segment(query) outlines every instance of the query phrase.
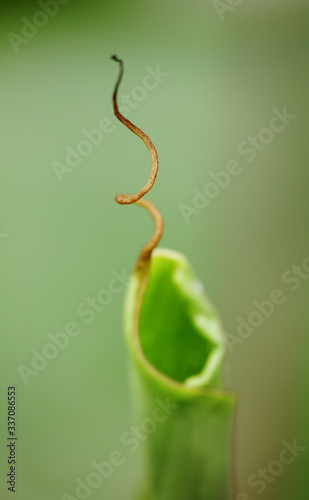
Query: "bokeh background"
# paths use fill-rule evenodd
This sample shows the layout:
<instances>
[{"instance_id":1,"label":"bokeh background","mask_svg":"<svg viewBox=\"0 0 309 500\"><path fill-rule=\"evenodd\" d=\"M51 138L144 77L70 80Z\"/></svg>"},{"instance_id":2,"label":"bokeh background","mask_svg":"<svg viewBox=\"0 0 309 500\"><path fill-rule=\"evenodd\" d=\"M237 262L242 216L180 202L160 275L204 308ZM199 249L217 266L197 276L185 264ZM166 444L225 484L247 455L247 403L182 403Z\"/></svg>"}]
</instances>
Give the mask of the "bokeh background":
<instances>
[{"instance_id":1,"label":"bokeh background","mask_svg":"<svg viewBox=\"0 0 309 500\"><path fill-rule=\"evenodd\" d=\"M159 151L160 169L155 187L149 196L165 215L165 234L161 245L186 254L220 314L226 333L236 336L240 317L246 320L256 308L254 301L268 300L273 289L281 289L286 298L245 341L227 350L225 369L226 387L239 394L234 440L237 492L243 500L304 499L308 497L309 438L308 431L308 273L302 266L309 255L308 164L309 6L305 0L254 0L211 2L180 0L135 1L71 0L44 18L41 3L26 1L1 3L1 168L0 172L1 336L1 402L0 497L6 499L13 495L7 491L6 404L7 385L18 385L18 488L15 497L22 500L60 500L65 493L75 497L76 477L84 480L92 470L92 461L105 461L113 450L120 450L126 459L88 498L130 500L137 474L135 465L138 453L127 452L119 438L134 422L122 329L123 285L103 309L83 317L76 309L107 286L115 273L129 274L140 248L152 232L150 217L136 207L119 207L112 198L119 192L135 192L148 180L149 156L141 142L113 119L111 96L118 68L108 57L115 52L125 60L125 76L120 92L128 117L149 134ZM32 349L41 353L52 335L62 331L70 320L82 330L43 370L23 381L18 366L31 367ZM307 448L260 493L248 483L248 477L278 458L285 442L294 443ZM269 125L274 109L284 110L296 116L249 162L237 147ZM194 188L202 191L211 180L211 172L221 172L232 159L238 162L242 171L203 208L193 208ZM67 148L82 148L83 132L98 128L103 119L105 128L101 139L76 167L56 175L55 162L65 165ZM187 224L181 212L182 203L195 209ZM282 280L300 272L297 289ZM144 80L159 67L163 75ZM36 31L27 21L43 24Z\"/></svg>"}]
</instances>

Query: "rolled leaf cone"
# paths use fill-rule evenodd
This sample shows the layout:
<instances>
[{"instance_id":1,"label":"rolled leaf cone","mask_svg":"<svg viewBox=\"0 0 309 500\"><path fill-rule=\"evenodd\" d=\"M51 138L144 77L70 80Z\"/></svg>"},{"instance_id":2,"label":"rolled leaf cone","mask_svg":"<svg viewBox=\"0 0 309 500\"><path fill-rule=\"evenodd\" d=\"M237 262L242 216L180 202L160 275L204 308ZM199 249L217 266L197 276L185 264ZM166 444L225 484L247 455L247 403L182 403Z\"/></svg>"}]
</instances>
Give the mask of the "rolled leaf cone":
<instances>
[{"instance_id":1,"label":"rolled leaf cone","mask_svg":"<svg viewBox=\"0 0 309 500\"><path fill-rule=\"evenodd\" d=\"M201 284L195 277L187 260L182 254L167 249L155 249L152 254L149 279L146 289L141 291L141 276L137 269L133 274L127 290L125 309L125 332L130 354L130 368L133 390L139 421L144 432L140 440L141 453L140 483L136 500L231 500L231 445L235 400L235 394L223 390L221 376L224 351L224 338L218 317L205 295Z\"/></svg>"}]
</instances>

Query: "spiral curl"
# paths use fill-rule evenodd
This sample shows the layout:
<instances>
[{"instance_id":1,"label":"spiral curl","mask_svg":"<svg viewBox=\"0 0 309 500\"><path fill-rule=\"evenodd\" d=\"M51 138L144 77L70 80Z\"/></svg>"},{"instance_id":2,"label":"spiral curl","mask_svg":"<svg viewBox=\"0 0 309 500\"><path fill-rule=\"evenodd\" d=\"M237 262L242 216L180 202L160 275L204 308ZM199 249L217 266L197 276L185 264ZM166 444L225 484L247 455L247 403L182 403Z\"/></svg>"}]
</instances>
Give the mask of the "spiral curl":
<instances>
[{"instance_id":1,"label":"spiral curl","mask_svg":"<svg viewBox=\"0 0 309 500\"><path fill-rule=\"evenodd\" d=\"M119 194L115 196L116 202L122 205L124 205L136 203L146 209L151 215L154 221L155 227L154 233L151 239L143 246L136 264L136 270L140 270L149 269L149 265L152 251L158 245L163 233L163 220L159 211L155 205L142 197L151 189L154 184L158 170L158 156L155 147L149 137L139 128L121 114L118 107L117 100L117 95L120 84L122 80L124 70L123 65L123 61L113 54L110 58L119 63L120 69L118 77L115 86L113 96L113 105L114 113L118 120L122 123L136 135L142 139L149 151L151 159L151 171L149 179L145 186L139 190L136 194Z\"/></svg>"}]
</instances>

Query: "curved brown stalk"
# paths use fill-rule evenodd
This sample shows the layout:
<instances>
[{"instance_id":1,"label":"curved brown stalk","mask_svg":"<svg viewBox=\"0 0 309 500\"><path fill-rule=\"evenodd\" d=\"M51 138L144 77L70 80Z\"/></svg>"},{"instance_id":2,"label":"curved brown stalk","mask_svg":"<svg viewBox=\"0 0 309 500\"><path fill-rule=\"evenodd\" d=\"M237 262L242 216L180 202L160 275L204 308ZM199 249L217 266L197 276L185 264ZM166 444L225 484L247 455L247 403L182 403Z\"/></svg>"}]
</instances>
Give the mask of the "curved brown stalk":
<instances>
[{"instance_id":1,"label":"curved brown stalk","mask_svg":"<svg viewBox=\"0 0 309 500\"><path fill-rule=\"evenodd\" d=\"M163 232L163 220L161 214L155 205L148 200L144 199L139 199L136 203L146 209L151 215L154 221L155 225L155 229L154 233L152 237L147 244L145 244L140 253L136 266L136 268L144 267L145 263L150 260L151 253L158 244L162 236Z\"/></svg>"},{"instance_id":2,"label":"curved brown stalk","mask_svg":"<svg viewBox=\"0 0 309 500\"><path fill-rule=\"evenodd\" d=\"M111 58L120 64L120 71L115 87L113 95L113 102L114 112L117 118L128 128L135 134L143 140L149 151L151 159L152 167L149 179L147 183L139 192L134 195L117 195L115 199L118 203L123 204L130 204L135 202L138 200L151 189L155 181L158 169L158 157L157 152L151 140L142 130L137 127L130 121L122 115L119 111L117 101L117 94L120 83L122 79L123 73L123 61L115 55L111 56Z\"/></svg>"},{"instance_id":3,"label":"curved brown stalk","mask_svg":"<svg viewBox=\"0 0 309 500\"><path fill-rule=\"evenodd\" d=\"M145 244L141 251L135 268L138 271L145 271L146 280L148 275L150 259L152 251L157 245L161 238L163 233L163 219L158 209L150 201L141 198L152 188L155 181L158 169L158 158L156 149L149 137L140 129L137 127L120 113L117 102L117 92L123 76L123 61L115 55L111 56L111 58L120 64L120 68L119 75L115 87L113 95L113 104L115 116L128 128L135 134L143 140L149 151L152 165L150 176L147 184L134 195L128 194L120 194L115 197L115 200L122 205L136 203L146 209L151 214L155 224L155 230L153 236L146 245Z\"/></svg>"}]
</instances>

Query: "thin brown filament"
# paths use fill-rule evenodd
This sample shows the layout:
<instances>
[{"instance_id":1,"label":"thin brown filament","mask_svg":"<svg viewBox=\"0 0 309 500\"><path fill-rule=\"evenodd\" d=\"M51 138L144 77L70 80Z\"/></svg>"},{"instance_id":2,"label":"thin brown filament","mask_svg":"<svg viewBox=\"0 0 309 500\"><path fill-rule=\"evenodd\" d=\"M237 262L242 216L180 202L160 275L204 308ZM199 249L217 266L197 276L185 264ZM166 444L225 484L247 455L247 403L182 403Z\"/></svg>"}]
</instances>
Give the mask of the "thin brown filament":
<instances>
[{"instance_id":1,"label":"thin brown filament","mask_svg":"<svg viewBox=\"0 0 309 500\"><path fill-rule=\"evenodd\" d=\"M153 236L149 241L142 249L139 256L135 269L139 271L145 271L145 279L147 280L149 272L149 266L151 254L153 250L159 242L163 233L163 219L157 207L149 201L141 198L152 188L155 181L158 169L158 156L154 145L147 135L140 129L122 115L119 111L117 101L117 93L123 74L123 61L115 55L111 56L111 58L120 64L120 68L119 75L115 87L113 95L113 104L115 116L128 128L135 134L143 140L150 153L152 166L150 176L147 183L139 192L134 195L126 194L116 195L115 200L120 204L131 204L136 203L146 209L151 215L154 221L155 229Z\"/></svg>"},{"instance_id":2,"label":"thin brown filament","mask_svg":"<svg viewBox=\"0 0 309 500\"><path fill-rule=\"evenodd\" d=\"M140 199L135 203L146 209L151 215L154 221L155 225L155 229L154 233L152 237L147 244L145 244L140 253L137 263L136 268L138 269L144 266L150 259L151 254L153 249L157 246L162 236L163 232L163 220L161 214L155 205L148 200L144 199Z\"/></svg>"},{"instance_id":3,"label":"thin brown filament","mask_svg":"<svg viewBox=\"0 0 309 500\"><path fill-rule=\"evenodd\" d=\"M122 123L128 128L135 134L142 139L148 149L150 154L152 167L149 179L147 183L139 192L134 195L126 195L120 194L115 197L116 201L120 204L130 204L135 202L147 193L152 187L155 181L158 169L158 159L157 152L152 142L148 136L139 128L135 126L132 122L125 118L119 111L117 101L117 95L118 89L122 79L123 73L123 61L115 55L111 56L111 58L120 64L120 71L115 87L113 95L113 106L115 115L121 123Z\"/></svg>"}]
</instances>

